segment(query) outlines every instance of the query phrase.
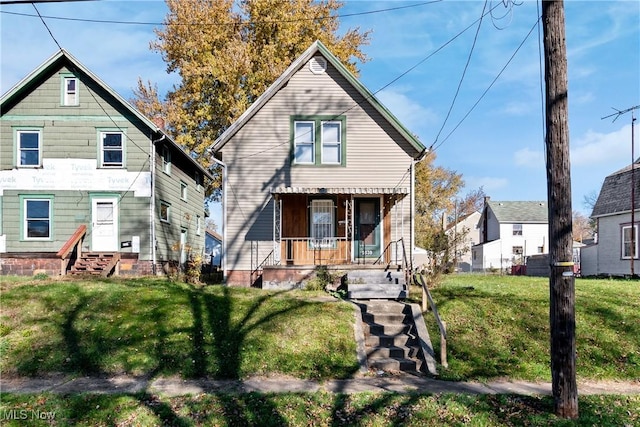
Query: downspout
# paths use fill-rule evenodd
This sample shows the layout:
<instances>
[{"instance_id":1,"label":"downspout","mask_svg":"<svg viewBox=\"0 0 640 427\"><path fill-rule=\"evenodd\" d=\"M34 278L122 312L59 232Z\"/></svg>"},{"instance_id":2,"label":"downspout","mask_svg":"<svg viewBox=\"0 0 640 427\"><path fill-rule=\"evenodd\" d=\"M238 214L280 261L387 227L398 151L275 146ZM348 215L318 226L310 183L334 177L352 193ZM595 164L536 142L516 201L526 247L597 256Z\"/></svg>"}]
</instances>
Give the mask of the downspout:
<instances>
[{"instance_id":1,"label":"downspout","mask_svg":"<svg viewBox=\"0 0 640 427\"><path fill-rule=\"evenodd\" d=\"M157 143L163 141L167 136L163 133L159 139L155 140L151 140L150 164L151 178L151 191L150 216L151 240L150 238L152 261L152 273L155 277L157 273L156 268L156 260L157 256L156 247L156 233L155 210L155 183L156 175L155 171L156 157L155 159L156 152L155 148Z\"/></svg>"},{"instance_id":2,"label":"downspout","mask_svg":"<svg viewBox=\"0 0 640 427\"><path fill-rule=\"evenodd\" d=\"M412 159L410 167L410 237L409 260L409 264L410 270L412 273L414 269L413 262L414 258L415 238L415 187L416 189L415 180L415 165L420 160Z\"/></svg>"},{"instance_id":3,"label":"downspout","mask_svg":"<svg viewBox=\"0 0 640 427\"><path fill-rule=\"evenodd\" d=\"M226 254L227 250L227 238L226 231L227 213L226 209L227 205L227 193L226 189L228 184L227 181L227 165L223 161L219 160L212 155L213 161L217 164L223 169L222 182L222 223L221 227L222 235L222 248L220 258L221 266L223 273L223 283L226 284L227 280Z\"/></svg>"}]
</instances>

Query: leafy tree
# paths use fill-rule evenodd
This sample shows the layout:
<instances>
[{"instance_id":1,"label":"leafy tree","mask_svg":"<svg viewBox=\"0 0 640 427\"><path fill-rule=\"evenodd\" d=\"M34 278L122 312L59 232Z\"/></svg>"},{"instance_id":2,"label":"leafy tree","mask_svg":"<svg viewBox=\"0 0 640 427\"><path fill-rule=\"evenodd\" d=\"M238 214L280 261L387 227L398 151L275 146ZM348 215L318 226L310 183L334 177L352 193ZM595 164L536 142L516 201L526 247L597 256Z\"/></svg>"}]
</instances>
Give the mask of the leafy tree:
<instances>
[{"instance_id":1,"label":"leafy tree","mask_svg":"<svg viewBox=\"0 0 640 427\"><path fill-rule=\"evenodd\" d=\"M356 60L364 62L367 58L360 50L361 45L368 43L369 31L361 32L359 28L348 30L341 35L337 35L339 24L337 10L344 4L335 0L314 1L310 0L166 0L169 12L165 19L163 28L156 30L157 40L151 43L151 48L161 53L170 73L177 72L182 81L167 94L165 100L161 101L156 87L150 82L139 82L133 103L143 112L151 117L160 115L165 119L166 129L179 144L196 155L203 167L212 167L209 150L216 138L242 114L282 73L294 60L316 40L320 40L356 75ZM217 189L220 183L219 177L213 185Z\"/></svg>"}]
</instances>

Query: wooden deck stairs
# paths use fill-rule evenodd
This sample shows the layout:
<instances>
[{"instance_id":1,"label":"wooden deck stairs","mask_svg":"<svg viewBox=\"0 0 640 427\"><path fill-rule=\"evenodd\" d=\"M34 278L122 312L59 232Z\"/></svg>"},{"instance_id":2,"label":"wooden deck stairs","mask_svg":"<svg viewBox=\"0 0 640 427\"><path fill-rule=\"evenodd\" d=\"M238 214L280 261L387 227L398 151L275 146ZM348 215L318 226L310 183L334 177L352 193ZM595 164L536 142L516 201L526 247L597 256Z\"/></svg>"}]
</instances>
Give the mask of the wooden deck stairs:
<instances>
[{"instance_id":1,"label":"wooden deck stairs","mask_svg":"<svg viewBox=\"0 0 640 427\"><path fill-rule=\"evenodd\" d=\"M70 273L76 275L91 275L107 277L116 272L120 258L120 254L116 252L87 252L77 259L71 268Z\"/></svg>"}]
</instances>

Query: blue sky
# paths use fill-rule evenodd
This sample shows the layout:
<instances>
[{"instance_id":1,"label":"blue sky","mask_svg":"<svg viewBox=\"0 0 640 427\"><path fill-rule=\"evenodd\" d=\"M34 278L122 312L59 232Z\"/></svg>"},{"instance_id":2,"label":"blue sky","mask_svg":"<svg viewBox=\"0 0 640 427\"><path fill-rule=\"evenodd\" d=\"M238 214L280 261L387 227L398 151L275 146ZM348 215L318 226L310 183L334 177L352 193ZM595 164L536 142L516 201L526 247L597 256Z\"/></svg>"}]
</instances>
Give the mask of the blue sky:
<instances>
[{"instance_id":1,"label":"blue sky","mask_svg":"<svg viewBox=\"0 0 640 427\"><path fill-rule=\"evenodd\" d=\"M485 16L478 30L478 22L486 3L480 0L431 2L409 1L347 1L341 11L341 29L358 27L363 30L372 30L370 44L363 48L370 61L359 65L361 81L428 147L433 146L437 155L436 164L462 174L466 185L462 193L482 187L493 200L545 200L547 192L544 153L543 97L544 85L541 75L542 48L536 23L540 5L534 1L505 2L497 0L487 3L485 8L495 8L492 16ZM605 1L567 0L565 5L569 87L569 113L573 209L590 214L583 201L586 195L598 192L605 177L631 163L631 113L624 114L615 121L603 117L640 104L640 4L637 0ZM157 25L131 25L44 18L59 44L126 98L131 98L138 77L157 83L162 94L179 80L176 75L167 75L161 55L148 49ZM38 17L13 14L36 15L32 5L3 5L0 9L0 92L4 93L59 49ZM111 1L37 4L38 11L44 16L104 21L127 21L161 23L167 11L164 2L157 0L142 1ZM635 122L635 155L640 157L640 121Z\"/></svg>"}]
</instances>

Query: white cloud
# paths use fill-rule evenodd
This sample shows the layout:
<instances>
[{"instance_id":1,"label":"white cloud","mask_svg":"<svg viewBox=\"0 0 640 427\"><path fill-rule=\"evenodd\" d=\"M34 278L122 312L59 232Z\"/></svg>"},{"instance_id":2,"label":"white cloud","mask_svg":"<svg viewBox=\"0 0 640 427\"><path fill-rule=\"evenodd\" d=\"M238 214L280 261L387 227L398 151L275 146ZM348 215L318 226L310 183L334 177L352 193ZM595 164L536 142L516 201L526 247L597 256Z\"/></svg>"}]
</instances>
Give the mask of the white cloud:
<instances>
[{"instance_id":1,"label":"white cloud","mask_svg":"<svg viewBox=\"0 0 640 427\"><path fill-rule=\"evenodd\" d=\"M620 165L629 164L631 159L631 125L629 124L617 130L610 133L601 133L588 130L586 134L572 141L571 157L571 161L574 166L588 166L596 164L600 165L607 164L616 164ZM639 152L634 155L638 156Z\"/></svg>"},{"instance_id":2,"label":"white cloud","mask_svg":"<svg viewBox=\"0 0 640 427\"><path fill-rule=\"evenodd\" d=\"M484 176L486 177L465 177L465 188L470 190L475 189L482 187L485 193L486 194L490 195L491 193L501 189L507 188L509 184L509 180L505 178L490 177Z\"/></svg>"},{"instance_id":3,"label":"white cloud","mask_svg":"<svg viewBox=\"0 0 640 427\"><path fill-rule=\"evenodd\" d=\"M438 119L437 115L430 109L423 106L403 93L395 90L385 89L376 95L379 100L398 118L401 123L411 131L419 135L421 131L436 123Z\"/></svg>"},{"instance_id":4,"label":"white cloud","mask_svg":"<svg viewBox=\"0 0 640 427\"><path fill-rule=\"evenodd\" d=\"M514 152L514 161L517 166L521 166L529 168L539 168L542 163L543 165L545 161L543 151L533 150L527 147Z\"/></svg>"}]
</instances>

